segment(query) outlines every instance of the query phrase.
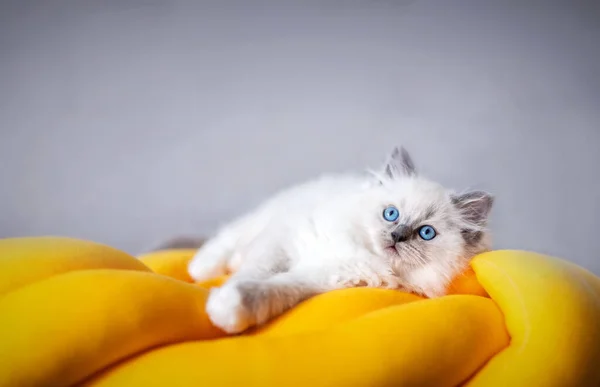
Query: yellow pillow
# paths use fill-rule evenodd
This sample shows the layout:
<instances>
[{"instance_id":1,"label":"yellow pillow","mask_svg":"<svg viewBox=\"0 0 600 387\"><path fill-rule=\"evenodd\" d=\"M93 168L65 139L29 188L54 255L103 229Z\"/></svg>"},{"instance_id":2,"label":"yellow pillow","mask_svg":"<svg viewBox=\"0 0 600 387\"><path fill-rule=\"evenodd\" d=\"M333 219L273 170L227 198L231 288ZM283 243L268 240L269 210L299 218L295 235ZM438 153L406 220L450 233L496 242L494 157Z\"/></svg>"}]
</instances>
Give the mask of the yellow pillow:
<instances>
[{"instance_id":1,"label":"yellow pillow","mask_svg":"<svg viewBox=\"0 0 600 387\"><path fill-rule=\"evenodd\" d=\"M559 259L521 251L495 251L475 257L471 271L456 280L448 296L430 300L392 290L358 288L330 292L308 300L262 328L241 336L227 337L211 325L203 309L209 287L225 279L194 285L184 269L194 251L180 250L153 253L137 259L109 247L90 242L63 238L19 238L0 241L0 386L63 386L77 384L96 386L317 386L590 386L600 384L600 279L582 268Z\"/></svg>"}]
</instances>

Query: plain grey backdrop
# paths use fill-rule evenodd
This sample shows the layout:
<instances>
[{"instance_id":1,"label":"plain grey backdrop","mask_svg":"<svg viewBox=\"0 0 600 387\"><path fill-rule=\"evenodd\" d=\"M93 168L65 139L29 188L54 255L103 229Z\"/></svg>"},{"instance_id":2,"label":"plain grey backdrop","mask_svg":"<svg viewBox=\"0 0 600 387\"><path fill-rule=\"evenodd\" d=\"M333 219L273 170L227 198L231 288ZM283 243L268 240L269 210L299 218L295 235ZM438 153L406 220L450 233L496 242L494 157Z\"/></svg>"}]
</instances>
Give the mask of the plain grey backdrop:
<instances>
[{"instance_id":1,"label":"plain grey backdrop","mask_svg":"<svg viewBox=\"0 0 600 387\"><path fill-rule=\"evenodd\" d=\"M208 234L219 224L254 205L275 190L323 172L378 166L395 143L406 145L422 172L456 189L483 188L497 195L492 225L497 248L528 249L565 257L600 273L600 15L598 1L460 1L456 0L190 1L130 0L29 1L3 0L0 7L0 237L53 234L91 239L137 253L174 234Z\"/></svg>"}]
</instances>

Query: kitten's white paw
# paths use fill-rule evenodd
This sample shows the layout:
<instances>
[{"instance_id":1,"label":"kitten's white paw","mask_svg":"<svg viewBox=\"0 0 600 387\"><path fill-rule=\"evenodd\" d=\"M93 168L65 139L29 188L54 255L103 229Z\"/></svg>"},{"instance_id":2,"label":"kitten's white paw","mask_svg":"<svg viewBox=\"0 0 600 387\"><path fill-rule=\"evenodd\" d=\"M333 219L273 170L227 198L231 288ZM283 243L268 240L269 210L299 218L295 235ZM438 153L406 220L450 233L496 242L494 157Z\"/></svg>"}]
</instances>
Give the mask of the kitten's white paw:
<instances>
[{"instance_id":1,"label":"kitten's white paw","mask_svg":"<svg viewBox=\"0 0 600 387\"><path fill-rule=\"evenodd\" d=\"M236 286L232 285L225 285L220 288L215 288L211 290L206 306L206 310L210 319L213 324L229 334L239 333L245 330L253 324L251 312L244 306L242 295Z\"/></svg>"},{"instance_id":2,"label":"kitten's white paw","mask_svg":"<svg viewBox=\"0 0 600 387\"><path fill-rule=\"evenodd\" d=\"M229 260L227 264L227 268L230 272L234 272L238 271L240 266L241 266L243 257L241 253L239 252L234 252Z\"/></svg>"},{"instance_id":3,"label":"kitten's white paw","mask_svg":"<svg viewBox=\"0 0 600 387\"><path fill-rule=\"evenodd\" d=\"M191 260L188 265L188 274L196 281L204 281L218 277L226 274L226 260L218 256L214 256L211 254L206 254L201 250Z\"/></svg>"}]
</instances>

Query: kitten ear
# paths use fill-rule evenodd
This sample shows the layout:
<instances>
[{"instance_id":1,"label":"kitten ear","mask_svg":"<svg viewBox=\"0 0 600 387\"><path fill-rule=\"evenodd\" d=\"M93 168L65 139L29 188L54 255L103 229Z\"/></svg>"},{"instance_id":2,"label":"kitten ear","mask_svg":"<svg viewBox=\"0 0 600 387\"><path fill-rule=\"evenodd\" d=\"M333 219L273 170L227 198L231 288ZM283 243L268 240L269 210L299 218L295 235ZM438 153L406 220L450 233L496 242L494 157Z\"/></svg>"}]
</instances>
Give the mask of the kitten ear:
<instances>
[{"instance_id":1,"label":"kitten ear","mask_svg":"<svg viewBox=\"0 0 600 387\"><path fill-rule=\"evenodd\" d=\"M481 191L472 191L458 195L452 195L452 202L459 210L466 221L473 224L481 227L485 226L495 198L491 194Z\"/></svg>"},{"instance_id":2,"label":"kitten ear","mask_svg":"<svg viewBox=\"0 0 600 387\"><path fill-rule=\"evenodd\" d=\"M404 176L411 176L416 175L416 169L413 161L410 155L407 150L403 147L395 147L389 157L384 169L384 172L386 176L392 179L398 178Z\"/></svg>"}]
</instances>

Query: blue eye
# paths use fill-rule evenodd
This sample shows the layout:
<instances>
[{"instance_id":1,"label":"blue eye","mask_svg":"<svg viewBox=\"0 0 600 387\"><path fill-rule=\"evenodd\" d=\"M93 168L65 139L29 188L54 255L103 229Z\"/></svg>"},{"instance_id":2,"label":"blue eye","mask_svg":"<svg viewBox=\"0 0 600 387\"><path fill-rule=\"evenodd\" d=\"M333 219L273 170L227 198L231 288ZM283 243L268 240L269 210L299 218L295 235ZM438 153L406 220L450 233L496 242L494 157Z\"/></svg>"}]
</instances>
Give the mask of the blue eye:
<instances>
[{"instance_id":1,"label":"blue eye","mask_svg":"<svg viewBox=\"0 0 600 387\"><path fill-rule=\"evenodd\" d=\"M436 237L436 232L434 228L428 225L424 225L426 226L422 226L419 230L419 235L422 239L427 241L431 240Z\"/></svg>"},{"instance_id":2,"label":"blue eye","mask_svg":"<svg viewBox=\"0 0 600 387\"><path fill-rule=\"evenodd\" d=\"M392 222L396 221L399 217L399 212L397 208L393 206L388 206L383 212L383 218L387 221Z\"/></svg>"}]
</instances>

